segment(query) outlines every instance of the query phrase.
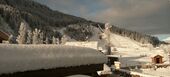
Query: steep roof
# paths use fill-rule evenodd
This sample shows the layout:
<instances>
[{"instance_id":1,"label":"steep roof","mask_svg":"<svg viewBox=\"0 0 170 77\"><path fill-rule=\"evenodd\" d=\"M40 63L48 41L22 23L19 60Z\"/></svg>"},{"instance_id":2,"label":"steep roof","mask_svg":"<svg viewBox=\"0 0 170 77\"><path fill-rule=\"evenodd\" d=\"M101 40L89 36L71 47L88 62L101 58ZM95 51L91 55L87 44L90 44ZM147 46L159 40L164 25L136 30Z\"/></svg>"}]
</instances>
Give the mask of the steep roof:
<instances>
[{"instance_id":1,"label":"steep roof","mask_svg":"<svg viewBox=\"0 0 170 77\"><path fill-rule=\"evenodd\" d=\"M52 45L11 45L1 44L0 47L0 74L5 73L10 73L20 71L20 72L25 71L41 69L47 69L63 67L79 66L84 65L98 64L102 64L107 62L107 57L103 54L94 49L80 47L70 46Z\"/></svg>"}]
</instances>

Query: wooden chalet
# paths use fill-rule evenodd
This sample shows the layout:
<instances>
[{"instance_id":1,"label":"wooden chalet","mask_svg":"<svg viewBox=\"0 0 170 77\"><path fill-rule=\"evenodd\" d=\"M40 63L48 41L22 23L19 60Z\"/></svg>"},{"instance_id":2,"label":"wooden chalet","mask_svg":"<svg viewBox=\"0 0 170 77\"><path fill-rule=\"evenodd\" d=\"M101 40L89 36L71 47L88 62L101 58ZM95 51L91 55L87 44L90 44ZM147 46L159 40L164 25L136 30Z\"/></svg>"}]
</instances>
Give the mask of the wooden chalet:
<instances>
[{"instance_id":1,"label":"wooden chalet","mask_svg":"<svg viewBox=\"0 0 170 77\"><path fill-rule=\"evenodd\" d=\"M0 30L0 42L1 44L3 40L7 41L9 37L9 34L6 33Z\"/></svg>"},{"instance_id":2,"label":"wooden chalet","mask_svg":"<svg viewBox=\"0 0 170 77\"><path fill-rule=\"evenodd\" d=\"M159 55L154 55L152 58L152 63L157 64L162 64L163 62L163 56Z\"/></svg>"}]
</instances>

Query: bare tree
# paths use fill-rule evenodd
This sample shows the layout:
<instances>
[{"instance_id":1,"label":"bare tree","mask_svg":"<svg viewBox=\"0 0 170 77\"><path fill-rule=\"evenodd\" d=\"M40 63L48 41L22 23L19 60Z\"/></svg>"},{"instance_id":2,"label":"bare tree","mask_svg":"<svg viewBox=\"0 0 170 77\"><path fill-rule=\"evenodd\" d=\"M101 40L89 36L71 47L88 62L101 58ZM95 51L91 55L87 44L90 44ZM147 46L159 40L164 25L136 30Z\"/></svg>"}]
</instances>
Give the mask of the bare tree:
<instances>
[{"instance_id":1,"label":"bare tree","mask_svg":"<svg viewBox=\"0 0 170 77\"><path fill-rule=\"evenodd\" d=\"M61 37L61 44L65 44L66 43L68 39L67 39L66 35L63 35L62 39Z\"/></svg>"},{"instance_id":2,"label":"bare tree","mask_svg":"<svg viewBox=\"0 0 170 77\"><path fill-rule=\"evenodd\" d=\"M56 38L53 36L52 39L52 44L57 44Z\"/></svg>"},{"instance_id":3,"label":"bare tree","mask_svg":"<svg viewBox=\"0 0 170 77\"><path fill-rule=\"evenodd\" d=\"M110 36L111 34L110 29L112 26L108 23L106 23L105 26L105 32L104 32L107 38L106 40L108 44L106 46L107 50L107 54L110 55L111 53L111 45Z\"/></svg>"},{"instance_id":4,"label":"bare tree","mask_svg":"<svg viewBox=\"0 0 170 77\"><path fill-rule=\"evenodd\" d=\"M46 37L45 42L45 44L49 44L49 39L50 38Z\"/></svg>"}]
</instances>

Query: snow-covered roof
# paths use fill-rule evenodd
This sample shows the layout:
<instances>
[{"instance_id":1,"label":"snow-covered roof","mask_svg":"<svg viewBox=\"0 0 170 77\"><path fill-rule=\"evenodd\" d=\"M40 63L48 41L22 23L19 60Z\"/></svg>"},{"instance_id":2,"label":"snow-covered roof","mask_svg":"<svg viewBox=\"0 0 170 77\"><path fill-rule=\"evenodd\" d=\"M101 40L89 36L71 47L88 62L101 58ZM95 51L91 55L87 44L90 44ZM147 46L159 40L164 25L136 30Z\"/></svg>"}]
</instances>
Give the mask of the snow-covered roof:
<instances>
[{"instance_id":1,"label":"snow-covered roof","mask_svg":"<svg viewBox=\"0 0 170 77\"><path fill-rule=\"evenodd\" d=\"M65 45L74 46L85 47L94 49L98 49L98 42L97 41L93 41L87 42L89 41L85 42L66 42Z\"/></svg>"},{"instance_id":2,"label":"snow-covered roof","mask_svg":"<svg viewBox=\"0 0 170 77\"><path fill-rule=\"evenodd\" d=\"M0 44L0 74L5 73L21 72L26 71L42 69L47 69L61 67L79 66L83 65L98 64L102 64L107 62L107 57L103 54L94 49L88 48L79 47L71 46L52 45L14 45Z\"/></svg>"}]
</instances>

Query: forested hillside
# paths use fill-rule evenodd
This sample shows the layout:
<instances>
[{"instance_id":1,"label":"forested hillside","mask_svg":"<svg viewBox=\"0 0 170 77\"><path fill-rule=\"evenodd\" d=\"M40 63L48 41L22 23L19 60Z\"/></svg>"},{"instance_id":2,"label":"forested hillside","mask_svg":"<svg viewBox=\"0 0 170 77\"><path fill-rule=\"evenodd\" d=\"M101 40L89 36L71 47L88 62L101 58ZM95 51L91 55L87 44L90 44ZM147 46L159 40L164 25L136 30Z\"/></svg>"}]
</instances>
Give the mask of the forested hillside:
<instances>
[{"instance_id":1,"label":"forested hillside","mask_svg":"<svg viewBox=\"0 0 170 77\"><path fill-rule=\"evenodd\" d=\"M19 26L23 20L29 24L29 28L32 30L36 28L41 29L45 34L46 32L45 36L51 36L62 37L62 35L60 31L57 30L59 29L66 28L65 34L76 40L82 41L89 40L85 37L91 38L90 37L94 35L93 31L92 29L91 31L89 26L93 26L98 27L99 24L102 27L100 28L104 28L104 24L87 20L83 18L78 17L62 13L61 12L52 10L46 6L38 3L31 0L0 0L0 16L1 14L0 21L0 26L1 30L14 35L18 35L18 32ZM143 43L150 43L154 45L155 46L160 44L160 41L155 37L154 37L147 35L141 34L136 32L123 29L113 26L112 27L111 31L114 33L124 36L128 37L136 41ZM76 27L72 26L75 25Z\"/></svg>"}]
</instances>

